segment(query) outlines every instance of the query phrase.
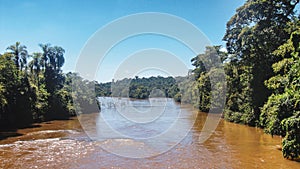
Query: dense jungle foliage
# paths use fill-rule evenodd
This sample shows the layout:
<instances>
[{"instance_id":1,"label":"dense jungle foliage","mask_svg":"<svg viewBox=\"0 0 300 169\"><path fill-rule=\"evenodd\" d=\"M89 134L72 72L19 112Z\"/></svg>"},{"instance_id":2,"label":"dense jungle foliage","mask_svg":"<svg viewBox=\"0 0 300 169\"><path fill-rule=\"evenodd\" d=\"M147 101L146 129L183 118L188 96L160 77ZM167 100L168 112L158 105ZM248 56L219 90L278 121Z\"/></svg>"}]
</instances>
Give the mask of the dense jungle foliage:
<instances>
[{"instance_id":1,"label":"dense jungle foliage","mask_svg":"<svg viewBox=\"0 0 300 169\"><path fill-rule=\"evenodd\" d=\"M26 46L20 44L20 42L16 42L15 44L8 47L6 52L0 56L0 128L11 128L28 126L34 122L40 122L55 119L64 119L75 115L75 109L84 108L83 104L91 105L95 103L95 99L83 96L92 96L87 93L80 91L72 92L72 86L87 86L90 81L85 81L76 74L74 73L63 74L61 69L65 61L64 56L65 50L61 47L48 44L40 44L41 52L37 52L30 54L27 51ZM76 104L74 104L72 98L77 97L84 99Z\"/></svg>"}]
</instances>

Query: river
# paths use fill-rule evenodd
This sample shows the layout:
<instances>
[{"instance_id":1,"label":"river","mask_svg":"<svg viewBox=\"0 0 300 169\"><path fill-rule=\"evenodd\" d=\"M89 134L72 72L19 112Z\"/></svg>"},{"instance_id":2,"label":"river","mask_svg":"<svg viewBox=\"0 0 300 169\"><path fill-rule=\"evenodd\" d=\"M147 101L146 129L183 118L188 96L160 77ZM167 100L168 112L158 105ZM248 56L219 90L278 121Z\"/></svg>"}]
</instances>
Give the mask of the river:
<instances>
[{"instance_id":1,"label":"river","mask_svg":"<svg viewBox=\"0 0 300 169\"><path fill-rule=\"evenodd\" d=\"M0 134L18 134L14 137L10 137L0 140L0 168L118 168L239 168L300 168L300 163L284 159L278 148L281 142L281 138L277 136L272 137L264 133L262 129L226 122L221 118L215 130L211 131L211 136L203 142L199 141L199 136L205 132L203 126L208 119L206 113L198 112L189 106L176 104L168 99L162 102L155 100L125 100L121 100L121 106L103 107L101 113L86 114L67 120L58 120L37 124L33 127L23 129L10 133L4 132ZM120 110L129 109L134 114L120 114Z\"/></svg>"}]
</instances>

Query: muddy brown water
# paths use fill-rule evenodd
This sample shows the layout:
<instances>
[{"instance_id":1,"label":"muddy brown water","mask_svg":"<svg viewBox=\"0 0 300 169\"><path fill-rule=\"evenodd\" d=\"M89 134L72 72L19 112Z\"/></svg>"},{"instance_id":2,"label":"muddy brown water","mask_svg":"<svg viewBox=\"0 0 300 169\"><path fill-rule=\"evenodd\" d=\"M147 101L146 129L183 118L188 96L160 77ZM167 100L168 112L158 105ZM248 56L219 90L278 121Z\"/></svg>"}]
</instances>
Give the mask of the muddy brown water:
<instances>
[{"instance_id":1,"label":"muddy brown water","mask_svg":"<svg viewBox=\"0 0 300 169\"><path fill-rule=\"evenodd\" d=\"M68 120L52 121L45 123L36 124L38 127L17 130L17 132L21 136L9 137L0 141L0 168L92 168L179 168L281 168L285 169L296 168L300 168L300 163L284 159L281 152L277 149L281 142L281 138L276 136L272 137L266 134L260 129L227 122L221 119L217 127L208 140L203 143L199 143L199 135L203 132L203 128L207 115L206 113L197 112L189 107L181 106L180 108L185 111L185 117L182 125L188 124L192 127L183 140L167 151L145 158L130 158L122 156L109 151L102 145L109 146L113 149L120 149L127 147L126 151L132 154L140 154L139 149L143 146L158 146L170 143L174 137L168 135L154 144L149 144L140 140L124 138L108 138L96 141L90 139L81 127L81 123L85 123L85 128L97 126L97 123L101 114L97 113L84 115ZM149 130L145 127L138 130L133 126L119 121L118 125L134 136L141 136L149 134L149 131L164 128L163 124L157 124ZM176 126L176 131L180 132L184 127ZM147 104L142 101L138 105ZM112 142L119 144L108 144Z\"/></svg>"}]
</instances>

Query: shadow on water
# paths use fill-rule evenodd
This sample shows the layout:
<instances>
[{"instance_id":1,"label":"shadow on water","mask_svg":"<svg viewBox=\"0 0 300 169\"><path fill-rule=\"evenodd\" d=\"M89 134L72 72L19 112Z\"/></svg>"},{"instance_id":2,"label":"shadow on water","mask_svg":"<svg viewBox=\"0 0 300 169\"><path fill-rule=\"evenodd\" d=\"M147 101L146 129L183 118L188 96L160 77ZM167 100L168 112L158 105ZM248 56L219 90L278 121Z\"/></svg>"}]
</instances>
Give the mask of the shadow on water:
<instances>
[{"instance_id":1,"label":"shadow on water","mask_svg":"<svg viewBox=\"0 0 300 169\"><path fill-rule=\"evenodd\" d=\"M31 124L31 125L23 127L17 128L20 129L25 129L34 128L41 127L41 125L37 124Z\"/></svg>"},{"instance_id":2,"label":"shadow on water","mask_svg":"<svg viewBox=\"0 0 300 169\"><path fill-rule=\"evenodd\" d=\"M56 119L40 123L40 124L33 124L22 126L17 127L9 126L0 126L0 140L3 140L12 137L17 137L25 135L24 134L17 131L20 130L28 130L37 128L41 128L42 127L41 123L42 124L50 125L54 124L58 121L59 123L59 121L67 123L69 121L74 121L73 117L69 118L66 118Z\"/></svg>"},{"instance_id":3,"label":"shadow on water","mask_svg":"<svg viewBox=\"0 0 300 169\"><path fill-rule=\"evenodd\" d=\"M24 134L21 134L17 132L15 131L17 130L11 131L1 131L0 129L0 140L3 140L7 138L12 137L22 136Z\"/></svg>"},{"instance_id":4,"label":"shadow on water","mask_svg":"<svg viewBox=\"0 0 300 169\"><path fill-rule=\"evenodd\" d=\"M2 140L6 139L10 137L16 137L24 135L20 133L17 131L20 129L28 129L41 127L41 125L37 124L32 124L30 125L21 127L15 128L17 127L0 127L0 140Z\"/></svg>"}]
</instances>

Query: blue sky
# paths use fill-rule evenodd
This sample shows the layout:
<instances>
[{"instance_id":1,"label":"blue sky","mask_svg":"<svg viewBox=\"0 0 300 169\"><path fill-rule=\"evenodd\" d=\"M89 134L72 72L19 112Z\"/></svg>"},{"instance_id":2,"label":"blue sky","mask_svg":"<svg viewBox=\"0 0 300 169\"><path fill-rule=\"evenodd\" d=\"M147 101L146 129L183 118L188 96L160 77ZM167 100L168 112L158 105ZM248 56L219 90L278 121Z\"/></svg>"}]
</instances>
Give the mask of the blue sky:
<instances>
[{"instance_id":1,"label":"blue sky","mask_svg":"<svg viewBox=\"0 0 300 169\"><path fill-rule=\"evenodd\" d=\"M110 22L124 16L137 13L146 12L160 12L175 15L184 19L190 22L200 29L209 39L215 45L224 45L222 38L225 32L226 23L235 12L236 8L242 5L246 1L242 0L189 0L185 1L179 0L121 0L117 1L113 0L84 1L74 0L33 0L29 1L7 0L0 0L0 53L3 53L8 46L18 41L27 46L29 52L40 51L38 43L50 43L54 45L62 46L66 51L65 57L66 62L63 68L64 72L74 70L76 62L82 48L89 38L99 29ZM108 81L110 77L107 73L102 73L102 81ZM150 43L146 45L143 43L138 49L145 47L152 47ZM151 39L156 39L156 41L164 42L162 38L152 37ZM149 40L149 36L139 40ZM106 64L111 64L108 59ZM160 47L158 44L153 47ZM194 56L187 56L189 59ZM131 43L137 42L138 38L136 40ZM189 62L188 58L185 62ZM193 55L188 53L186 55Z\"/></svg>"}]
</instances>

